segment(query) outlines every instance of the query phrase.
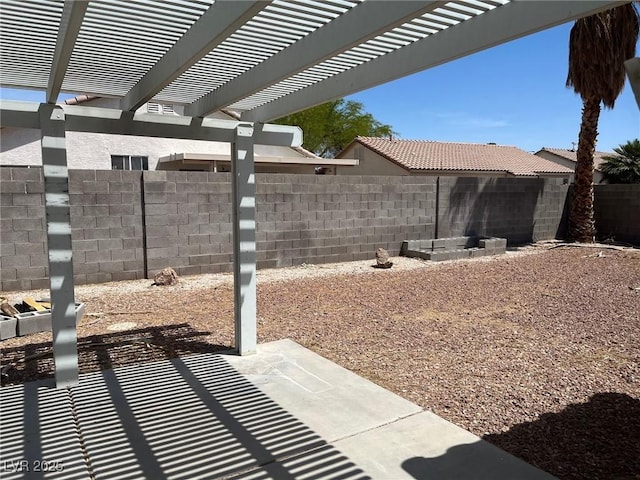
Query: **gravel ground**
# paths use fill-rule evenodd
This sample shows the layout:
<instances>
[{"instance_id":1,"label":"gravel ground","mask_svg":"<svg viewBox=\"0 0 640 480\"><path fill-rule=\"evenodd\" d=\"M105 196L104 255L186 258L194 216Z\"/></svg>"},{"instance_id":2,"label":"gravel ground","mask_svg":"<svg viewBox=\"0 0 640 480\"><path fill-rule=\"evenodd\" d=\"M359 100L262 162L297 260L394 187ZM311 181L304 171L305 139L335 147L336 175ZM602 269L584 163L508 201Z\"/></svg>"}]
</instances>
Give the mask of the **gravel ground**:
<instances>
[{"instance_id":1,"label":"gravel ground","mask_svg":"<svg viewBox=\"0 0 640 480\"><path fill-rule=\"evenodd\" d=\"M398 257L390 270L373 269L371 261L260 271L258 277L258 333L260 343L287 337L563 479L640 479L640 251L635 249L579 248L540 243L499 257L436 263ZM82 372L206 351L226 350L233 344L233 291L231 274L183 277L175 287L153 287L148 280L76 287L76 299L87 304L87 312L78 330ZM51 375L50 334L43 333L2 341L2 364L13 363L2 383L15 383ZM4 295L17 302L23 295L40 296L49 292L9 292Z\"/></svg>"}]
</instances>

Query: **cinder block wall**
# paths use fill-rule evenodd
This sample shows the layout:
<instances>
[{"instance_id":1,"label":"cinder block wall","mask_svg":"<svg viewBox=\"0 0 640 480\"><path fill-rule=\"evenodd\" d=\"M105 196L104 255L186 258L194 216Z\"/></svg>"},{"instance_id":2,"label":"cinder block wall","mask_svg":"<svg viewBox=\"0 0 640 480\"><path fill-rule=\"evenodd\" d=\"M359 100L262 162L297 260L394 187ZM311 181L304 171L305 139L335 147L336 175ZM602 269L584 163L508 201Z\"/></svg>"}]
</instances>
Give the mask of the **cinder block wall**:
<instances>
[{"instance_id":1,"label":"cinder block wall","mask_svg":"<svg viewBox=\"0 0 640 480\"><path fill-rule=\"evenodd\" d=\"M231 271L233 255L231 213L231 175L226 173L157 171L144 171L144 220L146 236L147 261L148 275L152 277L154 273L165 267L172 267L181 275L187 275Z\"/></svg>"},{"instance_id":2,"label":"cinder block wall","mask_svg":"<svg viewBox=\"0 0 640 480\"><path fill-rule=\"evenodd\" d=\"M438 234L440 238L465 235L476 236L493 236L506 238L509 244L521 244L539 240L556 238L563 230L563 214L568 185L563 185L562 179L454 177L441 177L439 181Z\"/></svg>"},{"instance_id":3,"label":"cinder block wall","mask_svg":"<svg viewBox=\"0 0 640 480\"><path fill-rule=\"evenodd\" d=\"M640 245L640 184L620 185L603 185L594 185L594 213L598 238L601 239L612 238L617 241Z\"/></svg>"},{"instance_id":4,"label":"cinder block wall","mask_svg":"<svg viewBox=\"0 0 640 480\"><path fill-rule=\"evenodd\" d=\"M280 267L310 263L322 263L372 258L376 248L380 246L398 254L402 240L434 235L435 179L425 177L402 180L398 177L354 177L281 174L256 174L256 232L258 268ZM223 173L151 171L144 173L144 212L149 275L169 265L182 275L231 271L233 257L232 236L231 175Z\"/></svg>"},{"instance_id":5,"label":"cinder block wall","mask_svg":"<svg viewBox=\"0 0 640 480\"><path fill-rule=\"evenodd\" d=\"M141 172L73 170L69 172L69 188L75 282L80 284L142 278L144 261L140 187ZM0 278L2 290L11 290L47 288L49 284L44 199L44 183L41 168L10 168L2 167L0 172Z\"/></svg>"},{"instance_id":6,"label":"cinder block wall","mask_svg":"<svg viewBox=\"0 0 640 480\"><path fill-rule=\"evenodd\" d=\"M0 279L3 290L42 288L48 287L47 246L45 228L44 186L41 168L0 168Z\"/></svg>"},{"instance_id":7,"label":"cinder block wall","mask_svg":"<svg viewBox=\"0 0 640 480\"><path fill-rule=\"evenodd\" d=\"M403 240L429 237L435 233L435 177L341 176L258 174L257 179L257 233L258 267L279 267L311 263L323 263L374 258L375 248L383 247L393 254L398 254Z\"/></svg>"},{"instance_id":8,"label":"cinder block wall","mask_svg":"<svg viewBox=\"0 0 640 480\"><path fill-rule=\"evenodd\" d=\"M481 235L506 237L511 244L556 237L561 223L567 188L560 180L522 179L484 179L440 177L416 176L336 176L277 174L256 174L257 259L259 268L366 259L373 259L375 248L384 247L394 255L399 253L402 241L436 237L436 202L438 206L438 236ZM79 284L151 277L163 267L172 266L181 275L228 271L232 269L231 177L224 173L151 171L145 172L73 170L69 173L75 281ZM0 279L3 291L48 287L44 209L44 187L41 169L1 167L1 194Z\"/></svg>"},{"instance_id":9,"label":"cinder block wall","mask_svg":"<svg viewBox=\"0 0 640 480\"><path fill-rule=\"evenodd\" d=\"M141 196L141 172L113 170L69 170L69 184L74 270L74 276L77 284L96 283L144 278L143 222Z\"/></svg>"}]
</instances>

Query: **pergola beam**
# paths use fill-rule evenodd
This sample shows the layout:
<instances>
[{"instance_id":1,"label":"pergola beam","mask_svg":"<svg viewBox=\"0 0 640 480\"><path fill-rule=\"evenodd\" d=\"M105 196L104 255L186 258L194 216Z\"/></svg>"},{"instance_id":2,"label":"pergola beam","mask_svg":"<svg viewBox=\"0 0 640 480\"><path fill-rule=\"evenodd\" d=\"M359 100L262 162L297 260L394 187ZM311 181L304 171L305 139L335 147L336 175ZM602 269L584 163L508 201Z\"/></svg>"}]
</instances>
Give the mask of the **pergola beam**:
<instances>
[{"instance_id":1,"label":"pergola beam","mask_svg":"<svg viewBox=\"0 0 640 480\"><path fill-rule=\"evenodd\" d=\"M53 104L57 101L78 34L80 30L89 1L66 1L64 5L53 58L51 71L49 76L46 97L47 103Z\"/></svg>"},{"instance_id":2,"label":"pergola beam","mask_svg":"<svg viewBox=\"0 0 640 480\"><path fill-rule=\"evenodd\" d=\"M276 100L242 113L241 118L248 121L268 121L395 80L403 77L494 46L582 17L627 3L623 1L588 0L584 1L562 1L546 2L543 9L538 2L520 1L512 2L413 43L407 46Z\"/></svg>"},{"instance_id":3,"label":"pergola beam","mask_svg":"<svg viewBox=\"0 0 640 480\"><path fill-rule=\"evenodd\" d=\"M624 64L630 84L636 100L636 102L640 110L640 58L636 57L626 60Z\"/></svg>"},{"instance_id":4,"label":"pergola beam","mask_svg":"<svg viewBox=\"0 0 640 480\"><path fill-rule=\"evenodd\" d=\"M274 84L377 36L414 18L430 11L445 3L440 1L420 2L403 0L391 2L366 2L362 3L246 72L191 104L185 107L185 114L194 117L201 117L228 106L261 90L266 85Z\"/></svg>"},{"instance_id":5,"label":"pergola beam","mask_svg":"<svg viewBox=\"0 0 640 480\"><path fill-rule=\"evenodd\" d=\"M227 37L268 5L266 1L241 1L217 0L140 80L131 89L121 101L121 109L135 111L211 51L215 47L224 41Z\"/></svg>"},{"instance_id":6,"label":"pergola beam","mask_svg":"<svg viewBox=\"0 0 640 480\"><path fill-rule=\"evenodd\" d=\"M212 141L232 143L235 139L235 130L241 122L234 120L200 118L147 114L136 114L132 112L106 108L63 105L66 131L87 132L120 135L127 135ZM0 100L0 125L8 127L31 128L40 129L39 104L28 102L21 102ZM296 147L302 146L303 137L300 127L274 124L254 124L254 144Z\"/></svg>"}]
</instances>

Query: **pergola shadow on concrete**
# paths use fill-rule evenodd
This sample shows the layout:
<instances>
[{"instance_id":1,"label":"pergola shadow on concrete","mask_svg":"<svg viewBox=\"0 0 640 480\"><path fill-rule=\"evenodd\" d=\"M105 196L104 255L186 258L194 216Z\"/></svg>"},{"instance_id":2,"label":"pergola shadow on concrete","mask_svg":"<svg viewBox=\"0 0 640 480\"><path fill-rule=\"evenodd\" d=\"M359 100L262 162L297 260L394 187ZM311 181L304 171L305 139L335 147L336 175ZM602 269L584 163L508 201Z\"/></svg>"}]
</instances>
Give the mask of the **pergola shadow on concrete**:
<instances>
[{"instance_id":1,"label":"pergola shadow on concrete","mask_svg":"<svg viewBox=\"0 0 640 480\"><path fill-rule=\"evenodd\" d=\"M360 91L583 16L629 2L621 1L559 1L545 3L503 0L409 1L315 0L232 1L228 0L171 0L157 1L99 0L67 2L60 0L4 0L0 6L0 82L1 86L46 90L46 103L36 104L2 101L0 126L41 129L42 141L54 353L57 386L66 387L78 383L77 343L65 131L75 131L231 142L232 146L236 350L243 355L256 351L256 301L254 145L301 146L303 133L296 127L272 125L266 122L318 104ZM61 91L120 98L120 110L55 105ZM150 100L185 105L186 118L135 113ZM239 112L240 121L220 121L206 116L224 108Z\"/></svg>"},{"instance_id":2,"label":"pergola shadow on concrete","mask_svg":"<svg viewBox=\"0 0 640 480\"><path fill-rule=\"evenodd\" d=\"M81 374L79 384L65 389L51 389L46 380L2 387L0 438L3 456L0 468L4 480L16 480L25 478L104 479L290 479L359 480L382 479L495 480L550 480L554 477L484 441L474 435L287 339L258 345L256 355L241 356L205 353Z\"/></svg>"}]
</instances>

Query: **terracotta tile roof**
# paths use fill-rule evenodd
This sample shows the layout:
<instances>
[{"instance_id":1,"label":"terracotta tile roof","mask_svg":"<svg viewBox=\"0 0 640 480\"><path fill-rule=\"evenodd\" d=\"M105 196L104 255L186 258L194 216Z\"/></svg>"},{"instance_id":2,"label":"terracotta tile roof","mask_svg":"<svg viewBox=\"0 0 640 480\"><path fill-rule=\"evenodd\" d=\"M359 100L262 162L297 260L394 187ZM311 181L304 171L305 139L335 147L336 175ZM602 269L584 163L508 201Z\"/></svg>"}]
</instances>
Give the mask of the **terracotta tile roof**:
<instances>
[{"instance_id":1,"label":"terracotta tile roof","mask_svg":"<svg viewBox=\"0 0 640 480\"><path fill-rule=\"evenodd\" d=\"M577 162L577 152L572 150L546 147L544 147L539 151L545 151L556 155L573 162ZM596 151L594 155L594 166L596 170L604 160L603 156L613 156L617 155L613 152L604 152Z\"/></svg>"},{"instance_id":2,"label":"terracotta tile roof","mask_svg":"<svg viewBox=\"0 0 640 480\"><path fill-rule=\"evenodd\" d=\"M469 171L505 173L520 176L536 176L540 174L571 174L572 170L514 147L509 146L486 144L455 143L418 140L405 140L375 137L357 137L356 141L376 152L391 161L409 170L426 171L430 170L439 171Z\"/></svg>"}]
</instances>

